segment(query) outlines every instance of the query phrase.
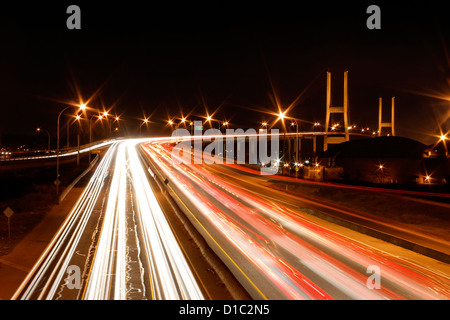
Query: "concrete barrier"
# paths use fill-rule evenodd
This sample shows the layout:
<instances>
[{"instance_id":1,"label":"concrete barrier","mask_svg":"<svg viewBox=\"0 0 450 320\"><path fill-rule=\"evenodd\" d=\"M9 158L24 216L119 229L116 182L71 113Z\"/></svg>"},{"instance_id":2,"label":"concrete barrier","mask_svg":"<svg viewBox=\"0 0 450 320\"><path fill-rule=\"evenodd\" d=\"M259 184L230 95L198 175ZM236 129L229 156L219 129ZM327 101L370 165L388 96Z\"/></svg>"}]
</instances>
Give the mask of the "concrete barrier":
<instances>
[{"instance_id":1,"label":"concrete barrier","mask_svg":"<svg viewBox=\"0 0 450 320\"><path fill-rule=\"evenodd\" d=\"M61 194L58 199L58 204L60 204L64 199L67 195L73 188L87 173L91 171L91 170L99 159L99 155L97 154L95 158L91 161L91 163L88 168L71 183Z\"/></svg>"}]
</instances>

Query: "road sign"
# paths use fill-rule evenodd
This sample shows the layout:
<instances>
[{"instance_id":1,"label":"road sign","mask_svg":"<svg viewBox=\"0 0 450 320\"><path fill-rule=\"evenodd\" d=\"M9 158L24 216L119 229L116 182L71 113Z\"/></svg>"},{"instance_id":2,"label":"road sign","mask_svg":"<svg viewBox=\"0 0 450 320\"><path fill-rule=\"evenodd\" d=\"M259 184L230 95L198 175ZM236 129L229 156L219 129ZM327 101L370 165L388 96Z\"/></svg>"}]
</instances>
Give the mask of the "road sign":
<instances>
[{"instance_id":1,"label":"road sign","mask_svg":"<svg viewBox=\"0 0 450 320\"><path fill-rule=\"evenodd\" d=\"M297 165L295 168L296 173L297 172L299 171L299 167Z\"/></svg>"},{"instance_id":2,"label":"road sign","mask_svg":"<svg viewBox=\"0 0 450 320\"><path fill-rule=\"evenodd\" d=\"M10 241L11 237L11 231L10 222L10 218L14 213L14 211L9 207L7 208L3 211L3 212L6 217L7 217L8 221L8 238Z\"/></svg>"},{"instance_id":3,"label":"road sign","mask_svg":"<svg viewBox=\"0 0 450 320\"><path fill-rule=\"evenodd\" d=\"M14 213L14 211L9 207L3 211L4 215L8 218L10 218Z\"/></svg>"},{"instance_id":4,"label":"road sign","mask_svg":"<svg viewBox=\"0 0 450 320\"><path fill-rule=\"evenodd\" d=\"M58 186L60 184L60 180L58 179L57 178L54 182L54 184Z\"/></svg>"}]
</instances>

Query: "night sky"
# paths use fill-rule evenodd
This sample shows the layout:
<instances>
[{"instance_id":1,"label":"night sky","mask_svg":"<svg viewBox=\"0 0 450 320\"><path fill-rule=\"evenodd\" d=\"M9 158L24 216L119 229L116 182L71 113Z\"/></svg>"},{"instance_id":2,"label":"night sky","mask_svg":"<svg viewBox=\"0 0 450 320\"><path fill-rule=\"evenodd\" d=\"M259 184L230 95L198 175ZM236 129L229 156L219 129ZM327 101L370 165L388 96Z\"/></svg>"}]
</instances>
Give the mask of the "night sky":
<instances>
[{"instance_id":1,"label":"night sky","mask_svg":"<svg viewBox=\"0 0 450 320\"><path fill-rule=\"evenodd\" d=\"M230 120L234 127L257 128L262 120L271 121L276 118L264 112L278 112L272 97L275 92L283 106L288 106L298 98L288 115L312 122L325 122L326 71L332 72L333 105L342 105L343 71L349 70L349 103L351 123L376 128L378 121L378 97L383 97L385 110L389 110L391 97L396 96L396 134L428 143L435 142L440 126L444 132L450 129L450 60L449 56L450 22L444 2L427 1L411 4L406 1L359 1L321 2L314 5L301 1L272 1L224 2L166 1L159 3L153 1L73 2L60 1L56 3L8 4L0 7L0 30L2 45L0 53L0 130L3 135L34 135L37 125L55 133L58 112L70 101L77 102L77 86L85 101L96 93L89 106L113 108L111 112L121 114L130 132L139 126L139 118L151 115L153 133L163 134L165 120L182 115L205 116L205 106L210 113L220 106L214 117ZM81 7L81 30L67 30L66 25L66 7L75 3ZM367 8L371 3L381 7L381 30L370 30L366 28Z\"/></svg>"}]
</instances>

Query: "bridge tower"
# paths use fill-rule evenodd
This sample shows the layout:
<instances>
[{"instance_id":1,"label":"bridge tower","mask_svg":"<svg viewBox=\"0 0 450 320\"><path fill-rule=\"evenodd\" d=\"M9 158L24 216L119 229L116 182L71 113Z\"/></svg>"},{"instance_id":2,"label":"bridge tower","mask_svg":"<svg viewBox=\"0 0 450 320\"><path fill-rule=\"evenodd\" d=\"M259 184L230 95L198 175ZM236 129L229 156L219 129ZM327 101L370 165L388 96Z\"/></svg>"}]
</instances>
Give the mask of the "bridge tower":
<instances>
[{"instance_id":1,"label":"bridge tower","mask_svg":"<svg viewBox=\"0 0 450 320\"><path fill-rule=\"evenodd\" d=\"M378 131L378 136L382 136L381 135L382 128L386 127L391 128L391 135L395 137L394 120L395 101L395 97L392 97L391 102L391 122L382 122L382 99L380 96L379 101L379 112Z\"/></svg>"},{"instance_id":2,"label":"bridge tower","mask_svg":"<svg viewBox=\"0 0 450 320\"><path fill-rule=\"evenodd\" d=\"M329 128L331 114L343 114L344 122L344 129L343 136L332 136L324 135L324 151L328 149L328 144L338 144L349 140L348 123L348 71L344 71L344 85L343 106L331 106L331 73L327 71L327 83L326 106L326 116L325 131L328 132Z\"/></svg>"}]
</instances>

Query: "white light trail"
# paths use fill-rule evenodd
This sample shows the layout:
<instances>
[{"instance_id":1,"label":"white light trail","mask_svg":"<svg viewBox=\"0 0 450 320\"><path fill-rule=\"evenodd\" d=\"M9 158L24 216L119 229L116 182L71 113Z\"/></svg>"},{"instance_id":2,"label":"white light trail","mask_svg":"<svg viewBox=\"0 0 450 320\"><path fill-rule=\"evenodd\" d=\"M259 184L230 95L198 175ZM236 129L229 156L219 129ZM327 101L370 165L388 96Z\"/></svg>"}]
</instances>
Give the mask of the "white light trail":
<instances>
[{"instance_id":1,"label":"white light trail","mask_svg":"<svg viewBox=\"0 0 450 320\"><path fill-rule=\"evenodd\" d=\"M203 299L203 295L181 250L166 218L147 180L144 169L138 157L136 149L136 144L129 143L128 147L129 163L134 189L136 193L137 205L147 257L151 259L150 263L154 290L155 299Z\"/></svg>"},{"instance_id":2,"label":"white light trail","mask_svg":"<svg viewBox=\"0 0 450 320\"><path fill-rule=\"evenodd\" d=\"M20 299L31 299L37 290L38 284L46 279L49 272L51 272L52 276L41 291L38 297L40 299L53 299L63 278L66 274L67 266L83 233L85 226L91 215L96 202L97 201L107 174L107 170L111 163L116 146L114 144L105 155L76 204L63 223L31 271L11 299L18 299L20 294Z\"/></svg>"},{"instance_id":3,"label":"white light trail","mask_svg":"<svg viewBox=\"0 0 450 320\"><path fill-rule=\"evenodd\" d=\"M122 300L129 299L127 282L132 277L137 277L140 283L146 278L151 283L143 283L146 292L151 292L151 299L205 299L198 284L148 181L146 172L135 148L143 140L130 140L113 144L105 155L76 205L30 273L11 299L63 299L67 290L68 267L76 261L76 253L83 245L86 251L87 239L96 239L88 231L87 225L94 226L101 219L98 242L91 242L91 246L96 248L91 260L86 260L83 266L87 275L85 279L85 286L78 291L77 298L92 300ZM130 246L138 238L140 257L139 266L130 272L137 264L133 265L129 256ZM98 217L93 214L94 209L100 213ZM147 269L142 268L142 264L147 266ZM149 274L144 278L144 272Z\"/></svg>"},{"instance_id":4,"label":"white light trail","mask_svg":"<svg viewBox=\"0 0 450 320\"><path fill-rule=\"evenodd\" d=\"M127 266L126 245L127 241L126 230L126 206L129 206L127 191L127 178L131 181L134 199L136 205L140 230L143 238L142 245L150 268L151 290L153 299L166 299L170 300L189 299L204 299L195 279L158 202L149 184L143 167L136 150L137 140L120 143L117 153L114 174L111 185L101 233L85 293L84 299L126 299L126 272ZM112 298L109 293L113 292Z\"/></svg>"}]
</instances>

